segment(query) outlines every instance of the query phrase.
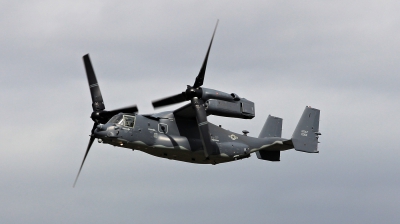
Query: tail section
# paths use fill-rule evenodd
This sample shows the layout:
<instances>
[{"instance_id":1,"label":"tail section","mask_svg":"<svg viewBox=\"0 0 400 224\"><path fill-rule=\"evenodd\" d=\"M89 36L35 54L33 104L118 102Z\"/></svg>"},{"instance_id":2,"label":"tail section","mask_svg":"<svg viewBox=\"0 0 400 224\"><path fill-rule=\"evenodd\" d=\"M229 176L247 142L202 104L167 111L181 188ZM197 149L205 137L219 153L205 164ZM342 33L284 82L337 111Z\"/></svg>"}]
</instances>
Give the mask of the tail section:
<instances>
[{"instance_id":1,"label":"tail section","mask_svg":"<svg viewBox=\"0 0 400 224\"><path fill-rule=\"evenodd\" d=\"M313 153L318 153L318 138L321 133L319 133L319 128L320 110L310 107L306 107L294 132L291 140L295 150L304 152Z\"/></svg>"}]
</instances>

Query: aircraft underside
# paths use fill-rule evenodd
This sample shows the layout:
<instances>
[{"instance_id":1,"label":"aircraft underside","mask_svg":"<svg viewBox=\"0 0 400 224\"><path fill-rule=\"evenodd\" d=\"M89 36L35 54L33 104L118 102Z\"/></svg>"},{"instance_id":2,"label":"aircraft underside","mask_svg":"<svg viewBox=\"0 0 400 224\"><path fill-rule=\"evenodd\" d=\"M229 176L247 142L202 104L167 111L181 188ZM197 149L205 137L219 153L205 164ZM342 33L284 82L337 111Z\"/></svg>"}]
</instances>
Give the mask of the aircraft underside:
<instances>
[{"instance_id":1,"label":"aircraft underside","mask_svg":"<svg viewBox=\"0 0 400 224\"><path fill-rule=\"evenodd\" d=\"M204 150L200 147L196 150L189 149L181 146L167 147L160 145L151 146L139 141L133 142L127 142L126 140L118 138L103 138L100 142L104 144L109 144L118 147L128 148L129 149L142 151L143 152L157 157L185 162L191 163L202 164L210 164L215 165L221 163L229 162L246 158L250 158L250 154L244 154L239 156L231 157L224 153L217 155L211 155L207 159L204 154Z\"/></svg>"}]
</instances>

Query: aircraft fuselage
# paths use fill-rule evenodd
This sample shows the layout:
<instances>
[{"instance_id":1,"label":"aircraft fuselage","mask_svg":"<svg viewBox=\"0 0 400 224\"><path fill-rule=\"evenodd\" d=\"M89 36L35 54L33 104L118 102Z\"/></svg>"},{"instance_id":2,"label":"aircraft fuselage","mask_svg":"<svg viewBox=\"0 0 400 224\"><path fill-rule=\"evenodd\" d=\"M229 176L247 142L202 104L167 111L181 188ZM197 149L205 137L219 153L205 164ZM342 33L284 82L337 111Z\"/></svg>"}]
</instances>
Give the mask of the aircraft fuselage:
<instances>
[{"instance_id":1,"label":"aircraft fuselage","mask_svg":"<svg viewBox=\"0 0 400 224\"><path fill-rule=\"evenodd\" d=\"M212 141L212 154L206 158L197 125L196 120L192 119L175 118L173 112L164 112L159 114L149 115L118 114L123 118L116 123L110 122L98 126L94 131L93 135L103 143L125 148L142 151L151 155L163 158L193 163L204 164L215 164L233 161L250 157L251 153L256 151L264 146L273 144L275 142L282 142L288 140L276 137L268 138L255 138L232 132L210 123L208 125ZM129 123L133 120L133 124Z\"/></svg>"}]
</instances>

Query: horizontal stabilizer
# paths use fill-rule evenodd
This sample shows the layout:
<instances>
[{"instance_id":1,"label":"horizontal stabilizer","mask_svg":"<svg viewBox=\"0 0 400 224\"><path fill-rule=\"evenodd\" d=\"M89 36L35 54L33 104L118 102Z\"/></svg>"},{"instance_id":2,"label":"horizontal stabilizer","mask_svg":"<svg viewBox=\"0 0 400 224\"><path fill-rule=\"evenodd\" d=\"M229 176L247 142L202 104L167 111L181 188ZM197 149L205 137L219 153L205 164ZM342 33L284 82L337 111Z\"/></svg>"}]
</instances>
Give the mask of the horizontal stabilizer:
<instances>
[{"instance_id":1,"label":"horizontal stabilizer","mask_svg":"<svg viewBox=\"0 0 400 224\"><path fill-rule=\"evenodd\" d=\"M320 134L319 132L319 128L320 110L310 107L306 107L296 128L294 132L291 140L295 150L304 152L313 153L318 153L318 139Z\"/></svg>"}]
</instances>

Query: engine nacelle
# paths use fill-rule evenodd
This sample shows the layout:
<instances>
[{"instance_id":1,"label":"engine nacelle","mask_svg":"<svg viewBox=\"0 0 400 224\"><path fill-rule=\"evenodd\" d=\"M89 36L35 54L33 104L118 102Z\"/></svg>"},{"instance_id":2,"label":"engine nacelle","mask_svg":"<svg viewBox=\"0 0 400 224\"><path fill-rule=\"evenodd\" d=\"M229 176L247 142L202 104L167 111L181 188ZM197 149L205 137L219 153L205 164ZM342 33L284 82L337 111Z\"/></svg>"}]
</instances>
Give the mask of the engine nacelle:
<instances>
[{"instance_id":1,"label":"engine nacelle","mask_svg":"<svg viewBox=\"0 0 400 224\"><path fill-rule=\"evenodd\" d=\"M239 101L240 99L240 98L237 94L233 93L229 94L224 92L212 89L204 88L202 88L201 98L204 100L214 99L226 101L230 102L235 101Z\"/></svg>"},{"instance_id":2,"label":"engine nacelle","mask_svg":"<svg viewBox=\"0 0 400 224\"><path fill-rule=\"evenodd\" d=\"M251 119L255 117L255 108L254 103L250 101L243 98L242 98L237 101L233 101L229 102L223 100L211 99L207 100L205 103L205 107L207 114L210 114L219 116L230 117L246 119Z\"/></svg>"}]
</instances>

